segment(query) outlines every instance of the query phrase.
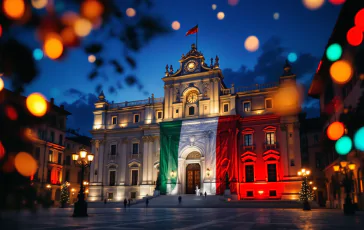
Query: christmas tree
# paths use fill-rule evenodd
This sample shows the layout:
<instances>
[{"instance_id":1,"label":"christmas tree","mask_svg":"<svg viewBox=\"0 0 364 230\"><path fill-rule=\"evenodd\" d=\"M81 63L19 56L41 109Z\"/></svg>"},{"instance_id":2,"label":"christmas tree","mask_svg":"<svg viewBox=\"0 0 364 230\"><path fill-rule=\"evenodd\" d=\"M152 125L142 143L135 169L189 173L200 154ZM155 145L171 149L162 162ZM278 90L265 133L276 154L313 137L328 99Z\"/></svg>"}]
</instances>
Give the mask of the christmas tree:
<instances>
[{"instance_id":1,"label":"christmas tree","mask_svg":"<svg viewBox=\"0 0 364 230\"><path fill-rule=\"evenodd\" d=\"M307 177L304 177L304 180L302 182L301 189L299 193L300 197L300 201L312 201L314 196L313 191L312 193L312 188L310 186L307 181Z\"/></svg>"},{"instance_id":2,"label":"christmas tree","mask_svg":"<svg viewBox=\"0 0 364 230\"><path fill-rule=\"evenodd\" d=\"M62 184L61 191L61 198L60 203L61 201L61 206L62 208L65 207L65 204L69 203L69 192L67 182L66 182Z\"/></svg>"}]
</instances>

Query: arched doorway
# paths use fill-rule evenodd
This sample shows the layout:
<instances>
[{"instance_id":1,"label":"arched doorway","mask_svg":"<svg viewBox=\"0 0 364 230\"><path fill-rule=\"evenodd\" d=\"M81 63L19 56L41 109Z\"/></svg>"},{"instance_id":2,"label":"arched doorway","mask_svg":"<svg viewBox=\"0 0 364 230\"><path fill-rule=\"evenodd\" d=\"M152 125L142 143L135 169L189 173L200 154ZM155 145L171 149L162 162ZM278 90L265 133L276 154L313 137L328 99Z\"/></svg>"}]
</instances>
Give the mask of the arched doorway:
<instances>
[{"instance_id":1,"label":"arched doorway","mask_svg":"<svg viewBox=\"0 0 364 230\"><path fill-rule=\"evenodd\" d=\"M197 163L191 163L193 164L188 164L186 168L186 194L195 194L196 186L198 186L198 188L202 188L201 187L200 181L201 183L200 177L201 173L200 172L200 165Z\"/></svg>"}]
</instances>

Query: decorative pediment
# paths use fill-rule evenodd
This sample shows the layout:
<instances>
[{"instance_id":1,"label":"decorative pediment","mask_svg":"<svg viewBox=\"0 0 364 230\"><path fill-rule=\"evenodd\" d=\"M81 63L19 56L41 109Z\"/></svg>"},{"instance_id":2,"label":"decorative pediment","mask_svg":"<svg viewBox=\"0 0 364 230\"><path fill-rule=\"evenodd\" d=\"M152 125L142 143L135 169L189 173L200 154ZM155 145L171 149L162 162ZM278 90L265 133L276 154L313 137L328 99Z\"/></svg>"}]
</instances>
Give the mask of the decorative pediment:
<instances>
[{"instance_id":1,"label":"decorative pediment","mask_svg":"<svg viewBox=\"0 0 364 230\"><path fill-rule=\"evenodd\" d=\"M114 169L118 168L118 164L114 163L109 163L105 166L110 169Z\"/></svg>"},{"instance_id":2,"label":"decorative pediment","mask_svg":"<svg viewBox=\"0 0 364 230\"><path fill-rule=\"evenodd\" d=\"M141 163L137 160L134 159L134 160L129 161L128 166L131 168L137 168L141 167Z\"/></svg>"},{"instance_id":3,"label":"decorative pediment","mask_svg":"<svg viewBox=\"0 0 364 230\"><path fill-rule=\"evenodd\" d=\"M263 153L263 158L265 161L270 160L276 160L278 161L280 157L280 153L277 151L273 150L269 150Z\"/></svg>"},{"instance_id":4,"label":"decorative pediment","mask_svg":"<svg viewBox=\"0 0 364 230\"><path fill-rule=\"evenodd\" d=\"M248 151L244 153L241 156L241 158L242 162L246 162L251 161L255 162L257 158L257 157L256 153L250 152L252 151Z\"/></svg>"},{"instance_id":5,"label":"decorative pediment","mask_svg":"<svg viewBox=\"0 0 364 230\"><path fill-rule=\"evenodd\" d=\"M277 127L273 126L268 126L264 128L263 131L266 132L275 132L277 129Z\"/></svg>"},{"instance_id":6,"label":"decorative pediment","mask_svg":"<svg viewBox=\"0 0 364 230\"><path fill-rule=\"evenodd\" d=\"M250 134L254 133L254 129L250 128L246 128L241 131L243 135L244 134Z\"/></svg>"}]
</instances>

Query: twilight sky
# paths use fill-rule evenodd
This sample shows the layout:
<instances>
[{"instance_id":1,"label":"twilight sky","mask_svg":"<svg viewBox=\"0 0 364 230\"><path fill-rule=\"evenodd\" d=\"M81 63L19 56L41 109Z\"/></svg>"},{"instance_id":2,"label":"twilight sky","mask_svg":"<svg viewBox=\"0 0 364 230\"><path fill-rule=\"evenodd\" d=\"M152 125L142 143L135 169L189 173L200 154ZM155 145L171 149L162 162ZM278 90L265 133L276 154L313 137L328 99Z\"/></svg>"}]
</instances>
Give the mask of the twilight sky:
<instances>
[{"instance_id":1,"label":"twilight sky","mask_svg":"<svg viewBox=\"0 0 364 230\"><path fill-rule=\"evenodd\" d=\"M204 55L208 64L210 58L218 55L220 59L220 67L223 71L227 85L234 82L236 86L251 85L257 83L277 81L283 70L284 61L290 52L295 52L298 56L297 62L292 63L293 72L297 74L298 80L307 87L317 67L335 23L341 6L335 6L327 1L319 10L311 11L304 7L301 0L240 0L236 6L229 5L227 0L156 0L152 12L162 17L169 26L176 20L180 22L181 26L179 30L157 38L145 46L140 53L134 55L137 62L137 69L133 72L142 83L146 92L154 93L157 98L163 96L163 83L161 79L164 74L166 64L172 64L176 71L179 66L178 61L183 53L188 53L191 44L195 42L195 35L185 36L186 31L197 24L199 25L198 48ZM46 58L39 61L40 76L26 89L26 94L36 91L43 93L48 99L54 96L56 104L63 104L73 115L68 118L68 127L81 129L81 133L88 135L92 127L93 113L93 104L96 99L95 86L101 82L106 90L114 82L114 71L107 71L108 82L102 78L98 78L94 81L89 81L87 77L93 66L88 62L86 54L80 49L73 49L64 61L52 61ZM105 92L106 100L118 102L144 99L149 96L134 87L125 87L113 94ZM254 53L246 51L244 47L244 40L251 35L256 35L260 42L260 48ZM314 100L310 99L304 103L304 108L313 117L318 105ZM116 46L108 45L107 55L118 57L122 54L122 49ZM216 16L219 11L225 12L224 20L218 20ZM279 12L279 19L275 20L273 16L275 12ZM212 9L212 3L217 5L216 11Z\"/></svg>"}]
</instances>

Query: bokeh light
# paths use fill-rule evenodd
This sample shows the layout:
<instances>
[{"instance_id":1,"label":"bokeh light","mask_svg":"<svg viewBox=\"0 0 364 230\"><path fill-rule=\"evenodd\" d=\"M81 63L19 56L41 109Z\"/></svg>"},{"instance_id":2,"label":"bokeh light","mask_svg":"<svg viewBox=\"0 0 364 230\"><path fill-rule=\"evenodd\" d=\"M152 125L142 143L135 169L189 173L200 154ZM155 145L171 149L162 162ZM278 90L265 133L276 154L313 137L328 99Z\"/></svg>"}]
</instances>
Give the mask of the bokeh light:
<instances>
[{"instance_id":1,"label":"bokeh light","mask_svg":"<svg viewBox=\"0 0 364 230\"><path fill-rule=\"evenodd\" d=\"M339 5L345 3L346 0L329 0L329 2L335 5Z\"/></svg>"},{"instance_id":2,"label":"bokeh light","mask_svg":"<svg viewBox=\"0 0 364 230\"><path fill-rule=\"evenodd\" d=\"M19 19L24 15L25 11L25 5L24 0L3 0L3 11L7 17L14 19Z\"/></svg>"},{"instance_id":3,"label":"bokeh light","mask_svg":"<svg viewBox=\"0 0 364 230\"><path fill-rule=\"evenodd\" d=\"M59 36L55 34L49 34L46 38L45 40L43 49L45 54L51 59L55 59L59 58L62 54L64 49L63 46L62 42Z\"/></svg>"},{"instance_id":4,"label":"bokeh light","mask_svg":"<svg viewBox=\"0 0 364 230\"><path fill-rule=\"evenodd\" d=\"M1 92L4 87L4 82L2 78L0 76L0 90Z\"/></svg>"},{"instance_id":5,"label":"bokeh light","mask_svg":"<svg viewBox=\"0 0 364 230\"><path fill-rule=\"evenodd\" d=\"M364 151L364 127L360 127L362 128L358 129L354 135L354 145L357 150Z\"/></svg>"},{"instance_id":6,"label":"bokeh light","mask_svg":"<svg viewBox=\"0 0 364 230\"><path fill-rule=\"evenodd\" d=\"M340 60L333 63L330 68L330 74L334 82L335 82L338 84L343 84L347 83L351 79L353 72L351 65L346 61L342 60Z\"/></svg>"},{"instance_id":7,"label":"bokeh light","mask_svg":"<svg viewBox=\"0 0 364 230\"><path fill-rule=\"evenodd\" d=\"M289 62L293 63L297 61L297 57L298 58L296 53L292 52L290 53L289 53L287 58Z\"/></svg>"},{"instance_id":8,"label":"bokeh light","mask_svg":"<svg viewBox=\"0 0 364 230\"><path fill-rule=\"evenodd\" d=\"M273 111L277 114L281 116L292 115L296 114L300 111L300 107L302 103L303 97L303 89L297 85L292 83L286 82L287 83L282 83L276 93L274 94L273 99Z\"/></svg>"},{"instance_id":9,"label":"bokeh light","mask_svg":"<svg viewBox=\"0 0 364 230\"><path fill-rule=\"evenodd\" d=\"M1 38L2 34L3 29L1 23L0 25L0 36Z\"/></svg>"},{"instance_id":10,"label":"bokeh light","mask_svg":"<svg viewBox=\"0 0 364 230\"><path fill-rule=\"evenodd\" d=\"M48 0L31 0L31 3L33 7L37 9L41 9L45 7L48 3Z\"/></svg>"},{"instance_id":11,"label":"bokeh light","mask_svg":"<svg viewBox=\"0 0 364 230\"><path fill-rule=\"evenodd\" d=\"M364 32L364 8L359 11L357 13L354 19L355 25L357 27L362 31Z\"/></svg>"},{"instance_id":12,"label":"bokeh light","mask_svg":"<svg viewBox=\"0 0 364 230\"><path fill-rule=\"evenodd\" d=\"M0 142L0 161L5 155L5 149L1 141Z\"/></svg>"},{"instance_id":13,"label":"bokeh light","mask_svg":"<svg viewBox=\"0 0 364 230\"><path fill-rule=\"evenodd\" d=\"M357 46L361 44L363 40L363 34L362 30L358 27L354 26L347 32L347 40L349 44L353 46Z\"/></svg>"},{"instance_id":14,"label":"bokeh light","mask_svg":"<svg viewBox=\"0 0 364 230\"><path fill-rule=\"evenodd\" d=\"M303 3L306 8L310 10L316 10L323 6L323 5L325 1L326 0L302 0Z\"/></svg>"},{"instance_id":15,"label":"bokeh light","mask_svg":"<svg viewBox=\"0 0 364 230\"><path fill-rule=\"evenodd\" d=\"M180 23L178 21L174 21L173 20L172 27L174 30L179 30L180 28Z\"/></svg>"},{"instance_id":16,"label":"bokeh light","mask_svg":"<svg viewBox=\"0 0 364 230\"><path fill-rule=\"evenodd\" d=\"M33 58L38 61L42 59L44 55L42 50L37 48L38 49L34 49L33 52Z\"/></svg>"},{"instance_id":17,"label":"bokeh light","mask_svg":"<svg viewBox=\"0 0 364 230\"><path fill-rule=\"evenodd\" d=\"M276 11L273 15L273 18L276 20L278 20L280 16L281 15L277 12Z\"/></svg>"},{"instance_id":18,"label":"bokeh light","mask_svg":"<svg viewBox=\"0 0 364 230\"><path fill-rule=\"evenodd\" d=\"M8 173L13 172L15 168L14 167L14 160L15 158L13 154L11 154L9 155L7 160L3 166L3 168L2 168L4 172Z\"/></svg>"},{"instance_id":19,"label":"bokeh light","mask_svg":"<svg viewBox=\"0 0 364 230\"><path fill-rule=\"evenodd\" d=\"M228 4L232 6L234 6L238 4L239 2L239 0L228 0Z\"/></svg>"},{"instance_id":20,"label":"bokeh light","mask_svg":"<svg viewBox=\"0 0 364 230\"><path fill-rule=\"evenodd\" d=\"M74 25L74 30L77 36L78 35L80 37L84 37L88 35L91 32L92 28L92 23L86 19L82 18L78 18L80 19L77 19Z\"/></svg>"},{"instance_id":21,"label":"bokeh light","mask_svg":"<svg viewBox=\"0 0 364 230\"><path fill-rule=\"evenodd\" d=\"M340 59L342 54L342 47L337 43L333 43L335 44L332 44L327 48L326 53L327 58L331 61L336 61Z\"/></svg>"},{"instance_id":22,"label":"bokeh light","mask_svg":"<svg viewBox=\"0 0 364 230\"><path fill-rule=\"evenodd\" d=\"M249 51L250 52L256 52L254 51L258 50L259 46L259 41L257 37L252 35L253 36L249 36L245 41L244 45L245 49Z\"/></svg>"},{"instance_id":23,"label":"bokeh light","mask_svg":"<svg viewBox=\"0 0 364 230\"><path fill-rule=\"evenodd\" d=\"M219 20L223 20L225 16L224 12L218 12L217 17Z\"/></svg>"},{"instance_id":24,"label":"bokeh light","mask_svg":"<svg viewBox=\"0 0 364 230\"><path fill-rule=\"evenodd\" d=\"M63 42L65 46L73 46L77 44L78 40L77 36L74 31L72 27L67 27L63 29L60 34Z\"/></svg>"},{"instance_id":25,"label":"bokeh light","mask_svg":"<svg viewBox=\"0 0 364 230\"><path fill-rule=\"evenodd\" d=\"M92 21L96 20L103 14L104 10L104 8L102 4L97 0L87 0L83 2L81 6L81 15L86 18Z\"/></svg>"},{"instance_id":26,"label":"bokeh light","mask_svg":"<svg viewBox=\"0 0 364 230\"><path fill-rule=\"evenodd\" d=\"M33 93L29 95L26 100L26 105L29 111L35 116L41 117L42 116L47 112L47 103L44 96L42 94L38 93Z\"/></svg>"},{"instance_id":27,"label":"bokeh light","mask_svg":"<svg viewBox=\"0 0 364 230\"><path fill-rule=\"evenodd\" d=\"M90 63L94 63L96 60L96 59L95 55L92 55L92 54L88 56L88 60Z\"/></svg>"},{"instance_id":28,"label":"bokeh light","mask_svg":"<svg viewBox=\"0 0 364 230\"><path fill-rule=\"evenodd\" d=\"M126 15L129 17L133 17L137 14L136 13L135 9L131 8L128 8L126 11Z\"/></svg>"},{"instance_id":29,"label":"bokeh light","mask_svg":"<svg viewBox=\"0 0 364 230\"><path fill-rule=\"evenodd\" d=\"M337 153L341 155L345 155L349 153L351 151L352 147L352 142L349 136L344 136L337 140L335 144L335 149Z\"/></svg>"},{"instance_id":30,"label":"bokeh light","mask_svg":"<svg viewBox=\"0 0 364 230\"><path fill-rule=\"evenodd\" d=\"M344 134L345 128L343 124L344 123L338 122L337 121L330 124L327 129L327 135L330 140L337 140L343 136Z\"/></svg>"},{"instance_id":31,"label":"bokeh light","mask_svg":"<svg viewBox=\"0 0 364 230\"><path fill-rule=\"evenodd\" d=\"M216 10L217 6L216 4L212 4L212 9L215 10Z\"/></svg>"},{"instance_id":32,"label":"bokeh light","mask_svg":"<svg viewBox=\"0 0 364 230\"><path fill-rule=\"evenodd\" d=\"M18 114L15 108L11 106L6 106L5 109L5 113L6 115L9 119L14 121L18 119Z\"/></svg>"},{"instance_id":33,"label":"bokeh light","mask_svg":"<svg viewBox=\"0 0 364 230\"><path fill-rule=\"evenodd\" d=\"M14 163L15 167L18 172L22 175L28 177L29 177L35 174L37 170L38 166L36 160L28 153L24 152L20 152L15 156Z\"/></svg>"}]
</instances>

